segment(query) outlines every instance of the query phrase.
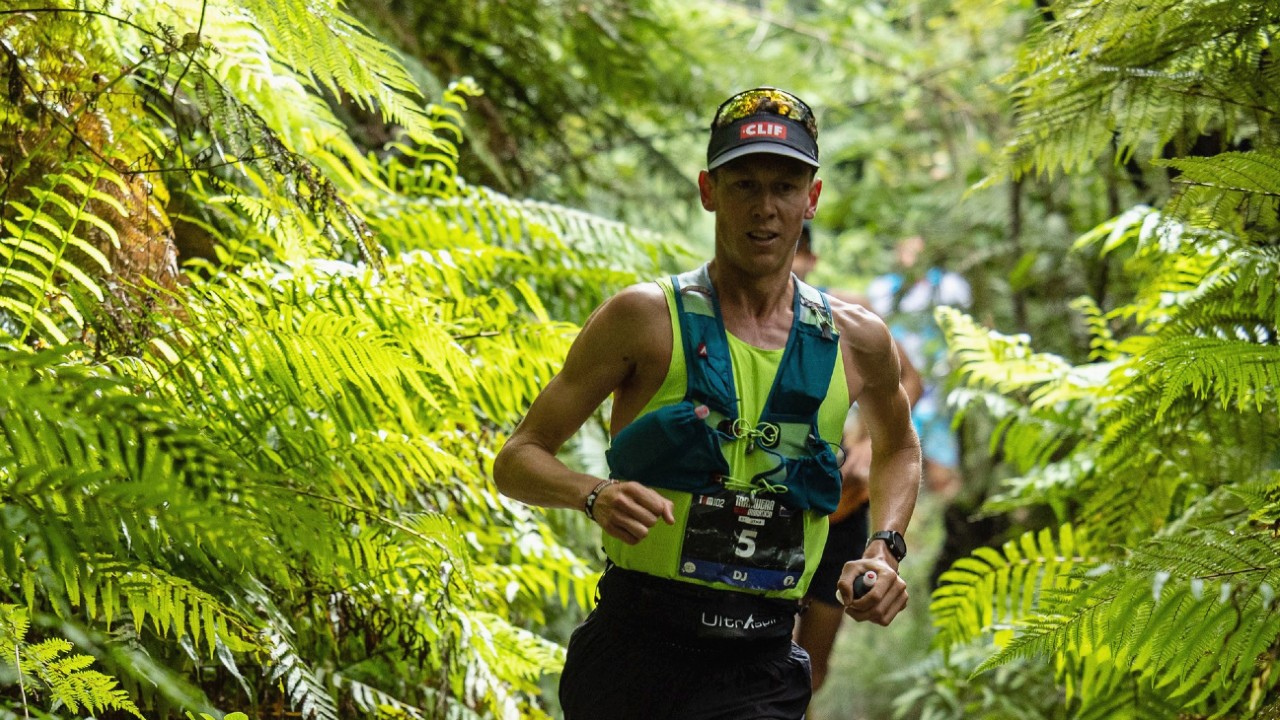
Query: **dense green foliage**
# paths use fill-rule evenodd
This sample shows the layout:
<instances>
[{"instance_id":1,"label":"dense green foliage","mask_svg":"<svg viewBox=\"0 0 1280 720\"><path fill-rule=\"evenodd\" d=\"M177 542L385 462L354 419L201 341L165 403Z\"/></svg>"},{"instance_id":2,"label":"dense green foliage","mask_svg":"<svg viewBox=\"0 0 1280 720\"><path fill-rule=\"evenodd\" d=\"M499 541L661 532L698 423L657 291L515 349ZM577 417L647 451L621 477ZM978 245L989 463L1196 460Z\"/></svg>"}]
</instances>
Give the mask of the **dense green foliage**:
<instances>
[{"instance_id":1,"label":"dense green foliage","mask_svg":"<svg viewBox=\"0 0 1280 720\"><path fill-rule=\"evenodd\" d=\"M6 713L54 717L105 706L162 718L183 710L246 709L256 717L540 717L537 680L560 663L561 648L532 632L547 623L549 601L586 606L594 573L555 539L543 517L499 497L486 478L493 452L561 358L572 329L550 317L581 317L608 292L656 265L661 248L652 238L577 210L518 200L466 183L457 172L461 113L480 90L465 82L446 88L427 106L397 54L333 1L175 2L134 5L29 2L0 11L0 56L7 92L0 116L0 435L0 576L7 608L0 641L11 664L0 699ZM393 136L373 153L360 148L333 110L339 106L377 114ZM94 655L107 675L91 674L65 640Z\"/></svg>"},{"instance_id":2,"label":"dense green foliage","mask_svg":"<svg viewBox=\"0 0 1280 720\"><path fill-rule=\"evenodd\" d=\"M1082 364L1033 349L1033 338L997 334L950 310L939 315L950 337L968 411L1000 420L990 448L1021 469L987 508L996 512L1047 504L1062 525L959 562L946 574L933 602L940 643L950 647L985 635L1001 648L979 670L1029 656L1050 659L1077 718L1272 717L1280 702L1274 666L1280 650L1278 519L1280 515L1280 307L1276 297L1280 269L1280 100L1273 44L1280 35L1280 12L1273 2L1234 3L1054 3L1045 10L1053 19L1030 40L1013 74L1018 101L1018 132L1007 149L1007 171L1052 173L1092 168L1095 159L1148 161L1167 171L1175 192L1161 209L1138 206L1079 238L1075 252L1112 259L1132 281L1135 292L1122 298L1081 298L1075 305L1092 338L1091 360Z\"/></svg>"},{"instance_id":3,"label":"dense green foliage","mask_svg":"<svg viewBox=\"0 0 1280 720\"><path fill-rule=\"evenodd\" d=\"M980 514L1001 519L1012 531L945 572L932 605L939 654L877 672L864 656L847 681L875 687L873 712L907 718L1271 717L1278 713L1279 448L1280 69L1273 52L1280 16L1273 2L930 0L909 3L496 0L460 4L332 0L17 1L0 8L0 576L0 717L188 717L240 708L258 717L548 717L555 707L538 693L560 664L559 630L590 604L592 532L580 517L535 511L497 496L486 477L492 453L557 366L576 324L613 288L654 272L672 250L649 234L558 203L563 201L706 243L693 186L711 106L727 91L761 83L787 86L813 102L822 126L821 282L847 286L886 267L894 240L919 231L929 239L929 259L964 273L975 288L973 317L944 310L964 414L966 492L979 499L997 481Z\"/></svg>"},{"instance_id":4,"label":"dense green foliage","mask_svg":"<svg viewBox=\"0 0 1280 720\"><path fill-rule=\"evenodd\" d=\"M87 669L93 662L93 657L75 654L63 657L74 646L63 638L54 638L35 644L24 643L30 621L25 609L12 605L0 605L0 623L3 627L3 634L0 638L0 653L3 657L16 659L8 669L12 671L6 681L18 684L23 701L28 692L38 696L47 694L55 705L62 705L72 712L79 712L82 706L86 712L99 713L108 710L120 710L137 717L142 717L126 692L117 688L117 681L99 672Z\"/></svg>"},{"instance_id":5,"label":"dense green foliage","mask_svg":"<svg viewBox=\"0 0 1280 720\"><path fill-rule=\"evenodd\" d=\"M697 34L684 35L659 1L641 0L576 1L480 0L459 4L378 0L352 4L352 10L409 55L409 68L430 87L443 89L451 78L466 74L485 90L465 115L470 140L459 162L468 179L514 194L577 204L588 201L613 216L634 217L652 224L654 212L677 217L687 215L671 198L694 193L689 169L676 161L685 142L702 140L699 130L710 120L697 114L721 89L704 90L694 74L702 62L694 56Z\"/></svg>"}]
</instances>

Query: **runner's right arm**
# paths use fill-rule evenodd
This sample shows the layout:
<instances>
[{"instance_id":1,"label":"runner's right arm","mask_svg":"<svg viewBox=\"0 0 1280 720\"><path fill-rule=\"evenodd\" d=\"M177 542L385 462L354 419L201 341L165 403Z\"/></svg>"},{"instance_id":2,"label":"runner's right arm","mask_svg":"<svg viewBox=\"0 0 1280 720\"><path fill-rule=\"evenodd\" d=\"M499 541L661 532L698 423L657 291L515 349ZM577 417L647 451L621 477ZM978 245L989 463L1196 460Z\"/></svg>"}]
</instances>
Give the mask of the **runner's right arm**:
<instances>
[{"instance_id":1,"label":"runner's right arm","mask_svg":"<svg viewBox=\"0 0 1280 720\"><path fill-rule=\"evenodd\" d=\"M529 411L495 458L493 473L498 489L509 497L534 505L582 509L587 496L600 482L600 478L572 470L557 458L556 453L610 394L627 384L650 349L645 346L648 340L646 331L654 316L653 292L635 285L605 302L588 320L571 346L563 368L534 400ZM638 482L622 482L604 487L594 505L594 517L606 532L632 545L640 541L660 518L672 525L674 521L672 502ZM661 313L667 312L662 298Z\"/></svg>"}]
</instances>

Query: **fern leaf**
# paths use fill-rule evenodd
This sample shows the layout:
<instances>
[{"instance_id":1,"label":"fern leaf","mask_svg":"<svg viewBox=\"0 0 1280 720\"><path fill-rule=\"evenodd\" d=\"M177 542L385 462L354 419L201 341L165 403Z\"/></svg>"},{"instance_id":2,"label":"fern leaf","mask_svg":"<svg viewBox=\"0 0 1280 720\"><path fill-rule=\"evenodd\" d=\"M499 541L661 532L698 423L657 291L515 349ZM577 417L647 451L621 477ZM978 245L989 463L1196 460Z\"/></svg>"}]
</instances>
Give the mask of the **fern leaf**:
<instances>
[{"instance_id":1,"label":"fern leaf","mask_svg":"<svg viewBox=\"0 0 1280 720\"><path fill-rule=\"evenodd\" d=\"M1011 637L1010 630L1041 608L1042 599L1054 593L1072 589L1079 583L1069 579L1072 567L1086 561L1088 543L1072 525L1064 525L1059 529L1057 540L1046 530L1022 535L1018 540L1006 542L1001 553L989 548L978 548L971 557L958 561L941 576L939 586L934 592L930 608L938 634L935 639L936 646L946 649L962 644L983 635L991 635L999 645Z\"/></svg>"},{"instance_id":2,"label":"fern leaf","mask_svg":"<svg viewBox=\"0 0 1280 720\"><path fill-rule=\"evenodd\" d=\"M395 51L372 35L333 0L309 0L304 3L277 3L257 1L242 4L252 24L263 29L268 37L275 39L275 48L286 66L304 68L315 83L337 95L345 92L366 108L379 110L386 120L404 126L416 137L429 138L434 137L434 128L415 100L418 90Z\"/></svg>"},{"instance_id":3,"label":"fern leaf","mask_svg":"<svg viewBox=\"0 0 1280 720\"><path fill-rule=\"evenodd\" d=\"M1209 158L1179 158L1158 163L1176 169L1182 174L1175 180L1184 190L1171 205L1172 211L1194 220L1198 214L1204 213L1204 225L1243 233L1247 225L1256 225L1263 231L1277 227L1280 208L1280 156L1272 151L1261 150L1248 152L1225 152Z\"/></svg>"},{"instance_id":4,"label":"fern leaf","mask_svg":"<svg viewBox=\"0 0 1280 720\"><path fill-rule=\"evenodd\" d=\"M1092 299L1085 297L1072 300L1071 307L1082 314L1090 329L1090 341L1091 359L1110 362L1118 359L1118 345L1102 311Z\"/></svg>"},{"instance_id":5,"label":"fern leaf","mask_svg":"<svg viewBox=\"0 0 1280 720\"><path fill-rule=\"evenodd\" d=\"M267 636L271 666L269 681L280 681L285 696L293 707L297 708L304 720L335 720L339 717L337 707L331 695L305 661L298 655L291 642L278 632L270 631Z\"/></svg>"},{"instance_id":6,"label":"fern leaf","mask_svg":"<svg viewBox=\"0 0 1280 720\"><path fill-rule=\"evenodd\" d=\"M1083 579L1071 597L1057 597L1055 614L1029 619L1016 639L984 664L983 669L1032 653L1088 657L1102 651L1110 664L1150 683L1152 689L1169 700L1193 707L1210 699L1235 703L1252 682L1255 659L1280 636L1280 619L1262 610L1270 602L1260 588L1280 581L1280 557L1269 534L1203 533L1199 537L1183 536L1158 537L1138 548L1130 561ZM1175 569L1184 572L1191 566L1195 575L1178 577L1170 572ZM1108 683L1091 689L1106 692Z\"/></svg>"},{"instance_id":7,"label":"fern leaf","mask_svg":"<svg viewBox=\"0 0 1280 720\"><path fill-rule=\"evenodd\" d=\"M1175 0L1153 2L1065 3L1057 9L1058 21L1038 32L1017 69L1023 76L1013 85L1021 119L1018 135L1008 148L1009 168L1016 174L1035 168L1049 173L1090 167L1094 158L1113 150L1121 160L1144 150L1154 156L1166 143L1177 139L1187 117L1199 126L1248 127L1251 114L1269 101L1257 91L1265 86L1267 30L1277 22L1274 6L1262 0L1225 5L1214 3L1191 9Z\"/></svg>"},{"instance_id":8,"label":"fern leaf","mask_svg":"<svg viewBox=\"0 0 1280 720\"><path fill-rule=\"evenodd\" d=\"M48 696L54 708L63 704L73 712L79 712L81 708L96 713L106 710L118 710L142 719L141 713L125 691L119 689L117 680L97 671L88 669L94 664L94 657L70 653L74 646L65 639L55 638L29 645L24 640L29 627L28 609L6 604L0 606L0 652L1 662L12 665L30 692Z\"/></svg>"}]
</instances>

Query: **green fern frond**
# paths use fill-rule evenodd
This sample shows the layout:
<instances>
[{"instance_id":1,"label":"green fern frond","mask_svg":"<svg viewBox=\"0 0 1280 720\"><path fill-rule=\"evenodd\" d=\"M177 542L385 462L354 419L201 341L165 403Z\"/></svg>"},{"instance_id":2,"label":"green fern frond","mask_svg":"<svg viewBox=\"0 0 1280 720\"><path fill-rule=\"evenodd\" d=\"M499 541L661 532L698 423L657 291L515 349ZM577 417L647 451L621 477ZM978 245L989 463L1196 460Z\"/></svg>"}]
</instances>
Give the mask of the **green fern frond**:
<instances>
[{"instance_id":1,"label":"green fern frond","mask_svg":"<svg viewBox=\"0 0 1280 720\"><path fill-rule=\"evenodd\" d=\"M1123 544L1138 541L1192 509L1196 502L1215 487L1236 486L1267 471L1269 452L1280 440L1280 431L1271 414L1238 413L1187 396L1174 402L1166 412L1166 421L1153 421L1161 402L1160 388L1153 387L1127 397L1123 403L1116 404L1099 420L1106 433L1090 450L1094 463L1081 488L1081 512L1095 522L1095 527L1120 531L1110 539ZM1230 451L1217 451L1222 437L1234 438Z\"/></svg>"},{"instance_id":2,"label":"green fern frond","mask_svg":"<svg viewBox=\"0 0 1280 720\"><path fill-rule=\"evenodd\" d=\"M935 313L949 346L955 375L966 387L955 392L954 398L962 416L966 406L978 401L978 405L1000 419L991 440L992 453L998 450L1023 471L1050 461L1096 431L1094 416L1099 402L1098 388L1105 385L1116 365L1109 363L1095 363L1074 367L1062 358L1047 353L1034 353L1028 337L1003 335L980 326L969 317L951 308L939 308ZM1012 401L998 400L990 392L1009 397Z\"/></svg>"},{"instance_id":3,"label":"green fern frond","mask_svg":"<svg viewBox=\"0 0 1280 720\"><path fill-rule=\"evenodd\" d=\"M431 435L393 437L384 432L365 430L346 440L317 448L297 448L294 456L306 466L322 469L330 465L325 459L309 452L315 449L322 453L342 452L346 458L340 462L341 472L334 476L335 487L340 490L339 496L374 505L385 501L408 505L413 489L447 484L445 479L470 476L475 472L459 455L450 450L450 438Z\"/></svg>"},{"instance_id":4,"label":"green fern frond","mask_svg":"<svg viewBox=\"0 0 1280 720\"><path fill-rule=\"evenodd\" d=\"M166 550L199 536L185 551L186 563L222 574L218 567L244 568L241 554L255 527L242 503L224 501L251 471L228 451L215 445L200 425L152 399L134 395L130 384L77 361L74 347L36 353L0 352L0 423L11 443L0 457L0 491L15 510L9 517L9 530L39 545L49 572L69 578L85 575L84 559L105 556L136 559L158 568L167 565ZM276 555L264 543L248 556L265 560ZM114 527L121 533L84 533L83 527ZM22 566L9 563L5 569L19 575Z\"/></svg>"},{"instance_id":5,"label":"green fern frond","mask_svg":"<svg viewBox=\"0 0 1280 720\"><path fill-rule=\"evenodd\" d=\"M398 537L372 528L347 546L360 572L351 579L357 582L341 591L374 596L378 604L402 606L411 615L422 612L423 608L438 608L450 603L475 604L474 549L455 520L441 513L420 514L395 520ZM429 644L438 633L430 632L423 638Z\"/></svg>"},{"instance_id":6,"label":"green fern frond","mask_svg":"<svg viewBox=\"0 0 1280 720\"><path fill-rule=\"evenodd\" d=\"M1087 452L1076 451L1069 454L1065 460L1050 462L1042 459L1038 465L1023 471L1021 475L1001 480L999 487L982 504L981 513L985 515L1008 513L1024 508L1046 506L1053 510L1056 518L1061 521L1071 517L1071 511L1079 502L1083 487L1091 476L1095 461Z\"/></svg>"},{"instance_id":7,"label":"green fern frond","mask_svg":"<svg viewBox=\"0 0 1280 720\"><path fill-rule=\"evenodd\" d=\"M1277 390L1280 386L1280 347L1233 339L1202 337L1171 337L1152 347L1143 359L1139 369L1151 384L1161 388L1161 398L1155 420L1160 421L1175 401L1187 395L1213 402L1224 408L1259 411L1275 407Z\"/></svg>"},{"instance_id":8,"label":"green fern frond","mask_svg":"<svg viewBox=\"0 0 1280 720\"><path fill-rule=\"evenodd\" d=\"M1280 157L1275 151L1259 150L1248 152L1226 152L1208 158L1186 157L1156 163L1179 170L1180 174L1174 181L1182 187L1182 192L1171 204L1171 211L1200 225L1231 231L1244 236L1252 229L1264 233L1274 230L1280 222Z\"/></svg>"},{"instance_id":9,"label":"green fern frond","mask_svg":"<svg viewBox=\"0 0 1280 720\"><path fill-rule=\"evenodd\" d=\"M94 207L105 207L127 215L116 199L99 188L116 172L97 160L68 163L63 171L45 178L41 186L29 186L30 201L10 200L0 228L0 327L9 326L14 337L25 337L36 329L53 343L66 343L69 332L76 332L95 305L105 299L100 278L112 272L111 264L102 248L87 239L92 232L118 245L115 227L94 212ZM82 294L85 302L77 302Z\"/></svg>"},{"instance_id":10,"label":"green fern frond","mask_svg":"<svg viewBox=\"0 0 1280 720\"><path fill-rule=\"evenodd\" d=\"M51 606L50 626L103 659L144 698L188 708L210 705L181 676L210 669L229 689L277 686L287 705L307 719L336 717L356 694L331 681L337 667L364 681L363 699L387 716L418 707L429 717L546 716L536 701L538 679L557 668L560 650L511 623L547 618L549 597L589 606L594 575L550 530L545 517L498 496L488 477L493 451L556 368L575 328L552 317L580 318L615 287L653 274L671 247L650 236L588 214L472 189L457 174L459 110L474 90L461 83L424 110L398 60L333 1L163 2L126 10L56 1L42 4L54 39L70 27L98 52L77 78L49 91L82 98L106 76L100 104L118 141L87 149L62 135L46 147L80 148L5 196L0 264L11 272L0 285L0 322L15 343L83 338L86 347L0 354L0 432L12 441L0 448L0 576L32 606ZM178 286L143 287L154 306L114 306L113 251L127 241L112 215L142 210L116 197L115 190L154 194L157 224L211 245ZM381 154L359 152L329 107L349 100L411 131ZM115 321L139 326L139 340L123 348L103 339ZM380 244L405 252L385 257Z\"/></svg>"},{"instance_id":11,"label":"green fern frond","mask_svg":"<svg viewBox=\"0 0 1280 720\"><path fill-rule=\"evenodd\" d=\"M330 692L309 665L299 654L292 643L278 630L269 630L265 639L269 647L270 669L268 680L273 683L277 682L292 708L296 708L303 720L339 720L338 708Z\"/></svg>"},{"instance_id":12,"label":"green fern frond","mask_svg":"<svg viewBox=\"0 0 1280 720\"><path fill-rule=\"evenodd\" d=\"M445 199L431 202L386 200L383 207L370 213L372 225L388 238L392 249L473 253L481 250L497 263L492 279L501 286L522 281L559 317L583 317L612 291L656 274L662 259L683 254L672 244L619 223L555 205L514 199L487 189L461 185ZM467 255L462 253L457 262L467 262Z\"/></svg>"},{"instance_id":13,"label":"green fern frond","mask_svg":"<svg viewBox=\"0 0 1280 720\"><path fill-rule=\"evenodd\" d=\"M552 357L564 347L568 337L512 321L517 303L496 288L483 296L464 295L449 303L433 298L425 270L420 262L373 291L360 290L359 279L301 273L256 281L229 281L225 288L210 287L204 297L184 308L191 328L178 330L178 337L152 341L151 347L166 376L200 378L202 383L227 390L183 395L179 401L204 407L207 414L222 417L256 416L274 441L266 446L241 435L234 442L252 442L257 452L269 452L278 468L293 467L300 461L313 469L345 467L340 478L402 490L414 478L406 472L410 462L430 475L459 476L478 475L447 455L460 428L456 422L434 428L439 412L466 418L449 410L480 406L496 422L513 423L523 405L554 372ZM283 433L282 412L292 425L317 423L327 428L313 434ZM238 328L235 332L212 336L195 333L205 326ZM479 349L495 361L479 364L471 358ZM309 419L295 414L301 407L320 414ZM352 447L350 459L335 452L338 445ZM383 431L387 422L415 433ZM337 423L345 434L335 436L328 423ZM371 479L355 471L360 468L377 471ZM438 322L421 322L434 315Z\"/></svg>"},{"instance_id":14,"label":"green fern frond","mask_svg":"<svg viewBox=\"0 0 1280 720\"><path fill-rule=\"evenodd\" d=\"M1110 362L1118 359L1118 345L1104 312L1090 297L1080 297L1075 299L1070 303L1070 307L1080 313L1090 330L1090 359L1099 361Z\"/></svg>"},{"instance_id":15,"label":"green fern frond","mask_svg":"<svg viewBox=\"0 0 1280 720\"><path fill-rule=\"evenodd\" d=\"M1128 560L1078 577L1072 594L1055 596L1039 617L1029 619L1015 640L986 662L987 667L1030 654L1061 655L1079 663L1089 656L1112 667L1108 672L1145 679L1157 693L1188 708L1212 700L1211 707L1231 707L1243 696L1254 679L1255 661L1280 636L1280 614L1275 613L1275 587L1280 578L1280 553L1269 531L1206 530L1199 533L1156 537L1136 548ZM1097 686L1106 695L1108 682Z\"/></svg>"},{"instance_id":16,"label":"green fern frond","mask_svg":"<svg viewBox=\"0 0 1280 720\"><path fill-rule=\"evenodd\" d=\"M236 387L243 385L240 364L248 361L263 381L297 406L324 407L350 414L351 429L377 427L376 416L395 416L409 431L418 428L412 407L424 400L439 408L435 397L469 372L469 359L436 326L418 330L409 336L422 349L406 347L404 335L388 333L368 314L350 316L339 313L327 297L309 298L308 280L293 281L285 274L274 288L263 282L230 281L223 289L211 285L204 296L188 304L185 311L195 323L180 342L155 347L171 362L175 359L210 382L218 380ZM239 331L225 336L198 336L194 331L209 323L215 326L231 322ZM173 349L194 342L202 343L198 352L183 351L182 357ZM408 306L391 307L384 300L381 311L412 312ZM393 329L409 334L407 321Z\"/></svg>"},{"instance_id":17,"label":"green fern frond","mask_svg":"<svg viewBox=\"0 0 1280 720\"><path fill-rule=\"evenodd\" d=\"M933 593L930 610L937 633L934 644L946 650L982 636L990 636L999 647L1013 639L1013 630L1034 612L1041 611L1044 598L1074 590L1080 581L1071 579L1071 571L1076 565L1089 562L1089 541L1072 525L1063 525L1058 530L1056 539L1049 529L1024 534L1018 540L1005 543L1001 552L988 548L978 548L970 558L962 558L940 577L940 585Z\"/></svg>"},{"instance_id":18,"label":"green fern frond","mask_svg":"<svg viewBox=\"0 0 1280 720\"><path fill-rule=\"evenodd\" d=\"M244 229L237 237L260 237L292 259L302 256L286 252L290 245L301 244L324 255L344 253L349 246L366 262L376 267L383 257L357 207L334 186L350 173L344 168L335 179L319 169L337 170L338 166L324 161L334 153L361 162L359 154L330 109L314 91L322 87L388 113L419 133L418 142L448 144L430 134L430 122L402 91L407 73L387 54L387 48L369 36L339 7L312 7L303 2L242 4L178 2L153 4L144 18L135 20L101 11L93 16L123 62L140 69L129 77L139 99L169 133L158 134L151 147L124 161L132 167L155 164L169 171L179 170L192 183L179 189L190 194L188 207L225 203L246 207L260 222L228 216ZM284 43L264 35L264 26L287 32ZM388 66L362 64L352 56L368 52L370 61L392 61ZM343 44L334 33L350 32L350 43ZM349 66L334 63L339 56L354 63ZM295 63L321 60L313 66Z\"/></svg>"},{"instance_id":19,"label":"green fern frond","mask_svg":"<svg viewBox=\"0 0 1280 720\"><path fill-rule=\"evenodd\" d=\"M1187 334L1212 332L1250 339L1263 344L1274 343L1280 322L1280 248L1232 241L1222 247L1213 270L1204 278L1200 292L1178 311L1171 321L1169 331Z\"/></svg>"},{"instance_id":20,"label":"green fern frond","mask_svg":"<svg viewBox=\"0 0 1280 720\"><path fill-rule=\"evenodd\" d=\"M935 317L947 338L948 345L958 378L969 385L1027 397L1033 394L1054 394L1044 388L1065 385L1063 378L1071 375L1071 365L1061 358L1047 353L1035 353L1030 346L1030 338L1024 335L1008 336L980 326L970 317L954 308L940 307L935 310Z\"/></svg>"},{"instance_id":21,"label":"green fern frond","mask_svg":"<svg viewBox=\"0 0 1280 720\"><path fill-rule=\"evenodd\" d=\"M556 542L556 535L545 525L537 521L538 516L524 508L512 508L513 525L509 528L486 527L481 533L484 547L499 550L479 554L475 572L478 592L485 593L492 608L508 606L517 608L520 615L538 618L546 614L547 599L556 598L562 605L575 604L584 611L594 607L594 595L599 573L584 560Z\"/></svg>"},{"instance_id":22,"label":"green fern frond","mask_svg":"<svg viewBox=\"0 0 1280 720\"><path fill-rule=\"evenodd\" d=\"M1108 255L1137 242L1149 239L1155 230L1163 221L1162 214L1157 210L1146 205L1137 205L1126 210L1116 217L1106 220L1079 236L1072 245L1072 250L1079 251L1088 248L1096 247L1100 255Z\"/></svg>"},{"instance_id":23,"label":"green fern frond","mask_svg":"<svg viewBox=\"0 0 1280 720\"><path fill-rule=\"evenodd\" d=\"M1100 471L1108 473L1125 468L1142 472L1133 476L1176 478L1178 473L1160 471L1175 455L1151 452L1152 448L1184 447L1190 450L1225 431L1242 440L1245 447L1266 448L1276 431L1266 431L1266 417L1275 411L1278 376L1274 368L1277 356L1270 339L1275 331L1266 325L1267 320L1251 314L1252 300L1246 290L1242 303L1236 299L1236 290L1223 280L1215 285L1182 313L1175 313L1161 331L1143 343L1126 343L1139 354L1124 363L1118 377L1125 377L1127 386L1108 405L1097 423L1104 429L1098 454ZM1262 457L1255 453L1222 455L1210 458L1191 451L1185 457L1201 457L1207 466L1195 470L1202 476L1230 478L1257 474ZM1088 503L1093 509L1114 508L1115 497L1099 497ZM1108 492L1125 492L1114 484Z\"/></svg>"},{"instance_id":24,"label":"green fern frond","mask_svg":"<svg viewBox=\"0 0 1280 720\"><path fill-rule=\"evenodd\" d=\"M379 111L387 121L404 127L421 141L434 137L434 128L418 102L418 86L409 75L395 50L372 35L334 0L312 0L284 3L257 0L240 4L252 24L263 29L265 34L274 40L275 50L286 66L303 69L316 85L338 96L345 94L367 109Z\"/></svg>"},{"instance_id":25,"label":"green fern frond","mask_svg":"<svg viewBox=\"0 0 1280 720\"><path fill-rule=\"evenodd\" d=\"M1146 2L1127 1L1103 3L1059 2L1052 7L1057 20L1038 32L1015 70L1022 77L1013 84L1020 118L1018 134L1007 149L1010 170L1016 175L1034 169L1050 173L1091 168L1094 159L1115 149L1120 160L1142 151L1155 158L1167 142L1190 140L1181 136L1184 128L1225 128L1238 135L1266 133L1266 121L1256 119L1273 101L1260 92L1268 63L1264 61L1270 32L1280 23L1274 4L1262 1L1189 5L1173 0Z\"/></svg>"},{"instance_id":26,"label":"green fern frond","mask_svg":"<svg viewBox=\"0 0 1280 720\"><path fill-rule=\"evenodd\" d=\"M74 646L65 639L55 638L32 644L25 643L29 622L27 608L0 603L0 661L13 666L23 686L24 702L26 693L47 696L54 709L63 704L74 713L82 708L94 714L105 710L118 710L142 719L141 713L125 691L119 689L116 679L89 668L94 662L94 657L70 653Z\"/></svg>"},{"instance_id":27,"label":"green fern frond","mask_svg":"<svg viewBox=\"0 0 1280 720\"><path fill-rule=\"evenodd\" d=\"M133 40L135 46L160 44L168 37L200 32L199 40L226 57L226 66L260 67L271 74L298 75L315 90L329 93L334 97L350 97L362 107L380 112L387 121L403 126L421 139L431 138L434 129L417 101L418 91L395 50L374 37L337 2L322 0L276 3L260 2L205 4L188 0L173 0L154 4L147 16L156 22L150 36L137 37L137 27L115 26L111 29ZM258 43L245 41L254 35L270 39L271 67L264 67Z\"/></svg>"},{"instance_id":28,"label":"green fern frond","mask_svg":"<svg viewBox=\"0 0 1280 720\"><path fill-rule=\"evenodd\" d=\"M1263 526L1280 529L1280 471L1275 471L1264 476L1257 485L1244 485L1233 487L1232 491L1241 497L1252 510L1250 520Z\"/></svg>"},{"instance_id":29,"label":"green fern frond","mask_svg":"<svg viewBox=\"0 0 1280 720\"><path fill-rule=\"evenodd\" d=\"M1152 687L1150 683L1123 666L1117 664L1106 650L1076 659L1060 658L1058 666L1059 674L1067 690L1067 700L1079 707L1072 716L1073 720L1165 720L1177 716L1186 709L1183 704L1169 700Z\"/></svg>"},{"instance_id":30,"label":"green fern frond","mask_svg":"<svg viewBox=\"0 0 1280 720\"><path fill-rule=\"evenodd\" d=\"M1050 659L1077 718L1252 717L1274 698L1280 614L1275 611L1277 572L1275 465L1280 433L1279 308L1280 258L1274 243L1280 220L1280 165L1277 156L1274 38L1280 26L1280 6L1270 2L1210 3L1065 0L1042 5L1047 21L1010 75L1018 113L1015 136L991 181L1030 173L1091 172L1108 157L1133 169L1153 159L1179 191L1163 209L1137 207L1081 236L1075 247L1121 263L1135 295L1106 313L1086 300L1077 305L1090 327L1098 370L1075 383L1055 384L1032 360L1031 344L984 338L982 329L953 323L963 389L954 395L997 418L998 446L1025 476L1009 480L987 511L1046 499L1077 527L1087 527L1096 559L1067 578L1070 591L1041 591L1034 607L1007 627L1012 637L981 669L1016 660ZM1015 597L995 584L1006 558L990 550L989 555L956 563L949 632L956 638L995 633L1010 602L975 605L962 588L982 588L980 596ZM1054 422L1075 426L1055 436ZM1127 327L1129 336L1112 335L1111 328Z\"/></svg>"},{"instance_id":31,"label":"green fern frond","mask_svg":"<svg viewBox=\"0 0 1280 720\"><path fill-rule=\"evenodd\" d=\"M1181 174L1177 181L1190 185L1206 185L1222 189L1271 197L1280 196L1280 159L1273 150L1261 150L1246 152L1226 152L1210 157L1185 157L1163 161L1159 164L1177 168Z\"/></svg>"},{"instance_id":32,"label":"green fern frond","mask_svg":"<svg viewBox=\"0 0 1280 720\"><path fill-rule=\"evenodd\" d=\"M160 636L189 637L197 650L202 644L209 657L214 657L220 645L236 652L256 648L256 631L247 620L211 594L196 587L190 582L154 568L142 568L109 562L91 565L89 577L81 581L81 592L74 598L85 605L90 618L100 618L109 624L124 609L137 630L141 630L149 617L152 629Z\"/></svg>"},{"instance_id":33,"label":"green fern frond","mask_svg":"<svg viewBox=\"0 0 1280 720\"><path fill-rule=\"evenodd\" d=\"M564 665L564 649L532 633L513 626L507 621L495 615L461 611L456 618L461 629L460 645L470 657L470 670L459 694L471 703L487 697L490 710L496 717L520 712L518 694L536 692L538 679L545 673L557 671Z\"/></svg>"},{"instance_id":34,"label":"green fern frond","mask_svg":"<svg viewBox=\"0 0 1280 720\"><path fill-rule=\"evenodd\" d=\"M1108 320L1131 320L1144 327L1155 330L1190 303L1194 303L1215 280L1225 280L1230 271L1239 243L1222 233L1187 224L1171 214L1144 206L1137 206L1083 234L1074 245L1075 250L1095 249L1102 255L1112 254L1123 258L1126 273L1141 281L1132 300L1107 313ZM1150 338L1140 335L1119 340L1118 350L1125 354L1136 354Z\"/></svg>"},{"instance_id":35,"label":"green fern frond","mask_svg":"<svg viewBox=\"0 0 1280 720\"><path fill-rule=\"evenodd\" d=\"M396 717L411 720L427 720L438 716L424 709L403 702L391 694L365 683L335 673L333 680L335 687L349 694L352 700L361 711L379 717ZM443 716L451 720L460 720L464 717L468 720L477 720L474 714L456 705Z\"/></svg>"}]
</instances>

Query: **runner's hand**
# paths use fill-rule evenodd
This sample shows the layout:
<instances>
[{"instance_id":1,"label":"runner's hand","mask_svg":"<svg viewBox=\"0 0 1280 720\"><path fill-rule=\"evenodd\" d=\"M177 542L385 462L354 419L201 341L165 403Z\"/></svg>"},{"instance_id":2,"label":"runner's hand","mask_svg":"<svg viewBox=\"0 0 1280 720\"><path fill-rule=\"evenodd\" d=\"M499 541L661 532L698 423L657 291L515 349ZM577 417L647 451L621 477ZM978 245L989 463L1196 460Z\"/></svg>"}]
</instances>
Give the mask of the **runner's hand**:
<instances>
[{"instance_id":1,"label":"runner's hand","mask_svg":"<svg viewBox=\"0 0 1280 720\"><path fill-rule=\"evenodd\" d=\"M637 482L627 481L606 486L597 497L593 509L596 520L605 532L633 546L646 537L650 529L662 518L669 526L674 524L674 507L672 502L655 491Z\"/></svg>"},{"instance_id":2,"label":"runner's hand","mask_svg":"<svg viewBox=\"0 0 1280 720\"><path fill-rule=\"evenodd\" d=\"M836 587L846 614L857 621L868 621L887 626L906 606L909 598L906 583L889 564L875 559L859 559L845 564ZM869 591L862 598L853 599L853 584L855 577L869 570L874 571L877 576Z\"/></svg>"}]
</instances>

